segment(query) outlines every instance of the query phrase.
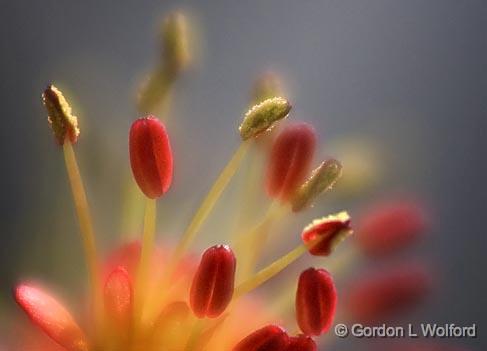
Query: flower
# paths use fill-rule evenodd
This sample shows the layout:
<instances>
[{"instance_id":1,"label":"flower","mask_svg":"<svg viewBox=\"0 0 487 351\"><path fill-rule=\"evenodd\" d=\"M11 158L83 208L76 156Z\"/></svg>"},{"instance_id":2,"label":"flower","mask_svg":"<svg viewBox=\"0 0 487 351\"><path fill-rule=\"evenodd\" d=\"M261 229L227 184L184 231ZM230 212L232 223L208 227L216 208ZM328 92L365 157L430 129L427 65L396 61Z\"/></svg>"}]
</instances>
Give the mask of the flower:
<instances>
[{"instance_id":1,"label":"flower","mask_svg":"<svg viewBox=\"0 0 487 351\"><path fill-rule=\"evenodd\" d=\"M242 162L251 143L288 117L292 106L286 98L272 96L281 89L270 80L257 90L256 104L249 109L239 127L240 146L222 171L177 243L173 245L164 240L160 245L156 244L156 199L165 194L171 185L173 174L173 157L168 133L163 123L152 115L137 119L132 125L129 138L129 153L132 172L138 187L147 196L142 239L119 246L105 257L99 254L87 199L73 147L79 135L77 120L62 93L52 85L43 93L43 99L56 140L62 145L90 278L89 312L81 316L71 313L59 299L38 284L23 282L14 288L14 299L30 320L47 337L39 339L29 330L27 340L18 340L19 349L41 351L83 351L106 350L129 351L183 350L284 351L316 351L318 337L329 330L334 319L338 298L332 275L324 268L308 268L300 274L294 299L296 311L294 319L300 330L290 334L284 327L286 322L281 310L274 311L269 305L274 302L254 291L304 255L330 256L336 245L352 233L351 220L346 211L315 220L302 231L300 245L259 270L257 265L272 224L279 219L272 203L255 230L241 230L231 242L249 249L233 251L228 245L216 245L205 250L198 265L195 257L197 252L191 245L206 219ZM270 151L266 186L271 196L280 201L279 213L291 216L312 206L318 196L332 188L341 175L342 166L337 160L327 159L309 174L316 144L314 127L301 123L284 126ZM381 318L399 303L404 308L421 297L427 280L421 273L409 269L383 277L370 279L353 289L348 301L351 316L362 319ZM163 34L164 56L140 94L138 104L140 113L154 110L159 103L168 101L169 91L175 80L188 63L185 21L181 14L174 14L166 21ZM268 152L262 146L257 152ZM282 289L276 296L286 295Z\"/></svg>"},{"instance_id":2,"label":"flower","mask_svg":"<svg viewBox=\"0 0 487 351\"><path fill-rule=\"evenodd\" d=\"M310 249L306 241L258 272L252 271L236 284L237 258L228 245L215 245L206 250L197 266L189 248L198 230L233 173L225 170L216 182L216 191L212 189L207 198L175 248L155 245L156 199L166 193L172 181L173 162L169 136L163 123L153 116L136 119L130 130L129 152L132 171L137 184L147 198L142 240L123 245L103 259L99 257L88 204L74 150L70 142L64 145L65 160L80 224L85 253L91 279L90 310L86 318L75 318L53 294L35 284L21 283L15 289L14 298L33 323L66 351L118 350L122 351L157 350L163 345L167 350L251 350L260 351L269 350L284 351L294 348L301 350L313 350L316 346L310 335L318 336L327 330L335 314L334 286L326 271L310 269L301 274L299 286L304 286L313 294L304 296L302 288L298 288L298 322L306 335L291 335L281 326L275 325L276 317L268 309L256 306L260 299L248 294L281 271ZM305 124L296 124L285 128L277 142L271 161L275 173L285 172L284 180L277 185L276 195L289 197L306 176L315 149L315 134L313 128ZM287 116L291 107L284 98L271 98L254 107L246 114L240 130L244 139L264 133L277 121ZM330 244L334 235L318 235L312 245ZM238 151L229 163L235 172L243 155L242 151ZM344 224L343 229L350 230L349 220L338 216ZM240 258L244 261L255 256L243 254ZM293 155L289 160L285 157L288 152Z\"/></svg>"}]
</instances>

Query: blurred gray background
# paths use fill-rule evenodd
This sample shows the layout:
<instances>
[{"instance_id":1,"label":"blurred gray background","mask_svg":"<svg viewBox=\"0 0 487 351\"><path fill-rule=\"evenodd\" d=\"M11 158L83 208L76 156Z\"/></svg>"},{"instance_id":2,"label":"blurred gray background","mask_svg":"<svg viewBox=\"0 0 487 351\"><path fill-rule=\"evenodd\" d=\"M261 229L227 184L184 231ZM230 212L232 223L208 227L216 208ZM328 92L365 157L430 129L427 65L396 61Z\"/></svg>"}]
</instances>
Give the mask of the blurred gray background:
<instances>
[{"instance_id":1,"label":"blurred gray background","mask_svg":"<svg viewBox=\"0 0 487 351\"><path fill-rule=\"evenodd\" d=\"M232 131L247 105L251 82L261 72L270 68L282 75L292 97L295 117L315 124L324 144L335 138L358 135L370 139L389 155L384 166L388 174L382 190L411 191L424 197L434 209L434 230L422 252L433 258L441 272L442 289L417 318L440 323L479 324L479 339L463 341L479 351L487 346L485 340L487 283L484 269L487 263L485 231L486 173L485 169L487 93L487 2L470 0L266 1L19 1L2 1L0 17L1 53L0 61L2 121L0 143L2 165L0 211L0 306L11 306L9 290L19 276L45 276L60 280L80 280L66 273L79 268L80 247L73 232L76 228L60 152L53 142L40 101L41 90L52 81L68 90L82 127L80 163L92 181L88 185L89 196L94 199L95 220L106 233L116 233L120 198L120 170L127 170L127 130L136 115L133 96L138 80L157 60L156 30L158 21L165 12L181 8L190 12L198 23L199 61L177 86L175 109L181 120L171 124L176 153L179 170L175 199L202 196L206 189L189 186L196 180L208 185L239 140ZM194 204L180 212L186 218Z\"/></svg>"}]
</instances>

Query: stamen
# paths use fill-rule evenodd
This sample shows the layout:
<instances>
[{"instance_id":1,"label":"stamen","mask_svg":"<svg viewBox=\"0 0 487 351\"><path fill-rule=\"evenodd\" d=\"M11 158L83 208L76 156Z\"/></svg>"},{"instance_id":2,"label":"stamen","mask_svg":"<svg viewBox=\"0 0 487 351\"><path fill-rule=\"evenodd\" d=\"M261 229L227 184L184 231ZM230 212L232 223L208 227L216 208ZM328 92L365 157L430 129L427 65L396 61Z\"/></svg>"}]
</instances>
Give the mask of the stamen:
<instances>
[{"instance_id":1,"label":"stamen","mask_svg":"<svg viewBox=\"0 0 487 351\"><path fill-rule=\"evenodd\" d=\"M162 48L160 61L152 74L146 80L139 91L137 104L139 112L144 113L153 113L156 109L160 111L163 107L167 111L171 89L183 70L189 65L190 59L188 33L188 22L183 14L179 12L174 12L165 19L162 26L161 35ZM165 112L159 115L167 116Z\"/></svg>"},{"instance_id":2,"label":"stamen","mask_svg":"<svg viewBox=\"0 0 487 351\"><path fill-rule=\"evenodd\" d=\"M207 317L212 318L216 318L222 314L230 302L233 294L236 264L236 260L234 254L228 246L218 245L207 249L203 255L199 266L192 283L190 291L190 305L195 315L199 318Z\"/></svg>"},{"instance_id":3,"label":"stamen","mask_svg":"<svg viewBox=\"0 0 487 351\"><path fill-rule=\"evenodd\" d=\"M319 245L317 245L310 250L310 254L317 256L327 256L331 254L339 243L345 240L345 238L353 233L350 223L351 223L350 217L347 212L343 211L335 215L332 215L315 220L302 231L302 238L305 243L317 237L321 237L322 239Z\"/></svg>"},{"instance_id":4,"label":"stamen","mask_svg":"<svg viewBox=\"0 0 487 351\"><path fill-rule=\"evenodd\" d=\"M153 116L147 116L149 117L137 119L132 125L129 138L130 160L134 177L141 190L147 197L144 221L144 228L141 255L137 276L135 296L135 321L139 322L143 313L143 295L146 291L149 269L154 246L156 218L156 203L155 199L160 197L167 192L171 184L173 175L173 157L168 135L163 123Z\"/></svg>"},{"instance_id":5,"label":"stamen","mask_svg":"<svg viewBox=\"0 0 487 351\"><path fill-rule=\"evenodd\" d=\"M42 96L43 103L48 113L48 121L59 145L63 145L67 139L72 143L76 143L80 132L78 126L77 117L72 114L72 110L61 91L53 85L49 85L45 90Z\"/></svg>"},{"instance_id":6,"label":"stamen","mask_svg":"<svg viewBox=\"0 0 487 351\"><path fill-rule=\"evenodd\" d=\"M134 177L140 189L148 198L153 199L158 198L167 192L171 184L173 175L173 156L168 134L163 123L152 115L144 118L140 118L133 122L130 130L129 139L130 163Z\"/></svg>"},{"instance_id":7,"label":"stamen","mask_svg":"<svg viewBox=\"0 0 487 351\"><path fill-rule=\"evenodd\" d=\"M84 246L85 257L90 277L95 310L99 310L100 303L97 289L99 286L97 250L96 250L94 230L85 191L72 145L78 140L79 132L77 118L72 113L71 107L63 95L61 91L51 84L42 95L43 102L48 113L48 121L59 144L63 146L65 164L69 179L75 206L79 222L81 234Z\"/></svg>"},{"instance_id":8,"label":"stamen","mask_svg":"<svg viewBox=\"0 0 487 351\"><path fill-rule=\"evenodd\" d=\"M337 300L337 293L331 275L326 271L321 269L310 268L301 273L298 284L298 288L296 294L296 318L301 331L307 335L313 335L318 336L327 331L330 327L334 318Z\"/></svg>"},{"instance_id":9,"label":"stamen","mask_svg":"<svg viewBox=\"0 0 487 351\"><path fill-rule=\"evenodd\" d=\"M336 160L330 159L321 163L312 173L310 177L297 191L292 200L292 207L294 212L298 212L308 207L312 206L315 199L318 195L331 189L340 177L342 172L342 165Z\"/></svg>"},{"instance_id":10,"label":"stamen","mask_svg":"<svg viewBox=\"0 0 487 351\"><path fill-rule=\"evenodd\" d=\"M273 97L262 102L252 107L246 114L243 121L240 126L239 129L241 137L244 141L257 136L272 128L276 122L287 117L291 109L290 103L285 99L281 97Z\"/></svg>"},{"instance_id":11,"label":"stamen","mask_svg":"<svg viewBox=\"0 0 487 351\"><path fill-rule=\"evenodd\" d=\"M248 150L249 146L248 140L268 130L279 120L287 116L291 108L289 102L283 98L275 98L266 100L260 104L253 107L247 112L242 123L239 128L240 134L243 141L231 159L221 173L212 187L193 218L176 248L174 258L169 271L170 273L174 265L181 258L194 239L198 231L238 168L242 161L244 156Z\"/></svg>"}]
</instances>

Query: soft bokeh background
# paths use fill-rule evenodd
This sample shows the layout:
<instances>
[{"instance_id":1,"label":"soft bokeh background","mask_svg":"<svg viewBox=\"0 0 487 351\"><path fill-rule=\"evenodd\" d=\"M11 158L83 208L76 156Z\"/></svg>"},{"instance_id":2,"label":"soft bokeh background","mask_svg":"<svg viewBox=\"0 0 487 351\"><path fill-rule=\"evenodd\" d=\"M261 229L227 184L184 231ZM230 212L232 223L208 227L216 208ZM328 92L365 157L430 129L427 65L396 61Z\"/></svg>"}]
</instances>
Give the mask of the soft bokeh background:
<instances>
[{"instance_id":1,"label":"soft bokeh background","mask_svg":"<svg viewBox=\"0 0 487 351\"><path fill-rule=\"evenodd\" d=\"M377 0L363 1L68 1L3 1L0 15L1 53L0 57L2 118L0 145L2 165L0 211L0 294L1 324L6 323L4 309L12 311L9 289L19 277L36 277L80 288L84 275L77 229L60 150L56 147L47 126L40 98L41 91L51 80L67 91L80 118L82 133L78 152L100 235L107 241L119 234L123 186L128 176L127 131L136 114L133 95L141 76L157 59L156 31L158 21L165 12L180 8L190 11L198 29L198 62L177 85L173 110L169 123L176 152L177 168L175 187L160 207L160 225L172 233L179 231L238 142L235 127L248 103L251 82L263 70L271 69L282 75L294 104L294 117L314 123L325 146L321 154L331 154L345 138L374 147L381 160L381 182L359 200L329 206L350 208L392 191L420 194L434 211L434 228L419 253L437 264L443 288L414 319L420 321L463 324L478 323L480 338L463 342L480 350L487 345L482 337L486 323L485 237L486 169L485 163L487 94L486 63L487 4L484 0L402 1Z\"/></svg>"}]
</instances>

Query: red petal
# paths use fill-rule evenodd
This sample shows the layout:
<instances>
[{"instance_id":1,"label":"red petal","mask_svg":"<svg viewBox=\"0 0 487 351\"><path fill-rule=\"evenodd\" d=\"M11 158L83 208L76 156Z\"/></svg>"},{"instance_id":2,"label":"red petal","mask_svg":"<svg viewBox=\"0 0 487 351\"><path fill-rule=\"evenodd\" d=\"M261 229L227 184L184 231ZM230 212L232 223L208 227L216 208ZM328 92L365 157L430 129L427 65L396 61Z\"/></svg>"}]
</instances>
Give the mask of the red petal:
<instances>
[{"instance_id":1,"label":"red petal","mask_svg":"<svg viewBox=\"0 0 487 351\"><path fill-rule=\"evenodd\" d=\"M307 335L320 335L326 332L330 327L334 318L337 301L337 293L332 279L329 273L322 269L310 268L301 273L298 284L295 304L297 321L301 331Z\"/></svg>"},{"instance_id":2,"label":"red petal","mask_svg":"<svg viewBox=\"0 0 487 351\"><path fill-rule=\"evenodd\" d=\"M132 170L136 181L143 193L150 198L157 198L163 195L169 188L172 181L173 169L173 157L168 135L162 122L153 116L144 118L140 118L133 123L130 131L129 144L130 158Z\"/></svg>"},{"instance_id":3,"label":"red petal","mask_svg":"<svg viewBox=\"0 0 487 351\"><path fill-rule=\"evenodd\" d=\"M213 318L217 317L223 312L230 302L233 295L236 265L236 260L233 252L228 246L218 245L207 249L203 255L199 266L193 280L190 292L190 305L195 315L200 318L207 317Z\"/></svg>"},{"instance_id":4,"label":"red petal","mask_svg":"<svg viewBox=\"0 0 487 351\"><path fill-rule=\"evenodd\" d=\"M107 314L111 317L113 321L121 323L126 323L130 321L133 303L133 287L127 272L123 267L118 267L109 275L105 283L104 290L104 301Z\"/></svg>"},{"instance_id":5,"label":"red petal","mask_svg":"<svg viewBox=\"0 0 487 351\"><path fill-rule=\"evenodd\" d=\"M365 323L370 323L383 322L396 314L408 311L422 300L430 289L431 283L430 276L424 266L416 264L407 264L380 272L373 275L368 275L357 281L350 287L350 294L346 305L353 319Z\"/></svg>"},{"instance_id":6,"label":"red petal","mask_svg":"<svg viewBox=\"0 0 487 351\"><path fill-rule=\"evenodd\" d=\"M275 141L271 151L267 175L267 187L269 195L285 201L292 195L297 188L302 183L309 172L312 160L314 155L316 143L316 138L314 130L310 125L303 123L289 125L279 134Z\"/></svg>"},{"instance_id":7,"label":"red petal","mask_svg":"<svg viewBox=\"0 0 487 351\"><path fill-rule=\"evenodd\" d=\"M309 251L312 255L321 256L328 256L333 250L336 245L352 232L351 225L351 221L349 215L345 212L340 212L340 213L319 219L315 220L302 231L302 239L304 243L308 243L313 242L316 238L320 237L319 242L309 249Z\"/></svg>"},{"instance_id":8,"label":"red petal","mask_svg":"<svg viewBox=\"0 0 487 351\"><path fill-rule=\"evenodd\" d=\"M416 202L396 200L379 204L368 210L360 221L358 228L359 228L357 237L359 245L363 251L372 256L387 255L398 251L418 241L421 235L425 230L427 226L426 218L422 206Z\"/></svg>"},{"instance_id":9,"label":"red petal","mask_svg":"<svg viewBox=\"0 0 487 351\"><path fill-rule=\"evenodd\" d=\"M14 297L16 301L27 314L31 321L39 327L55 341L65 348L70 351L84 351L88 350L87 341L84 334L71 315L57 300L38 289L32 286L21 284L14 290Z\"/></svg>"},{"instance_id":10,"label":"red petal","mask_svg":"<svg viewBox=\"0 0 487 351\"><path fill-rule=\"evenodd\" d=\"M317 350L317 346L313 339L311 337L304 335L298 335L298 336L290 338L290 342L287 351L315 351Z\"/></svg>"},{"instance_id":11,"label":"red petal","mask_svg":"<svg viewBox=\"0 0 487 351\"><path fill-rule=\"evenodd\" d=\"M289 337L283 328L273 325L269 325L256 331L249 335L238 343L233 349L233 351L282 351L286 350L289 344Z\"/></svg>"}]
</instances>

